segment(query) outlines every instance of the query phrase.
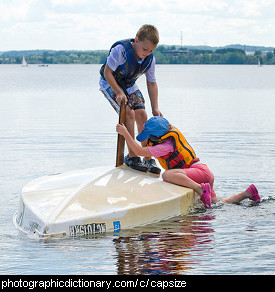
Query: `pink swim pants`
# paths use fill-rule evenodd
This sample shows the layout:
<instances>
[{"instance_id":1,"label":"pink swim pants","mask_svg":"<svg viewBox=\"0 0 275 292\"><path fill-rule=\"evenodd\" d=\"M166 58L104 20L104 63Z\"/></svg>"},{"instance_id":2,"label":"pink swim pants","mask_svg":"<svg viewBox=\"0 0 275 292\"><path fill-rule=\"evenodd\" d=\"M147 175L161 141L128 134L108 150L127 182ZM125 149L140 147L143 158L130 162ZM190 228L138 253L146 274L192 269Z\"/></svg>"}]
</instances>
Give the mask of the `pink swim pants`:
<instances>
[{"instance_id":1,"label":"pink swim pants","mask_svg":"<svg viewBox=\"0 0 275 292\"><path fill-rule=\"evenodd\" d=\"M215 198L216 196L213 186L214 182L214 177L213 173L209 170L208 166L202 163L197 163L188 168L184 168L184 170L187 176L194 181L200 184L203 183L209 183L211 188L211 198Z\"/></svg>"}]
</instances>

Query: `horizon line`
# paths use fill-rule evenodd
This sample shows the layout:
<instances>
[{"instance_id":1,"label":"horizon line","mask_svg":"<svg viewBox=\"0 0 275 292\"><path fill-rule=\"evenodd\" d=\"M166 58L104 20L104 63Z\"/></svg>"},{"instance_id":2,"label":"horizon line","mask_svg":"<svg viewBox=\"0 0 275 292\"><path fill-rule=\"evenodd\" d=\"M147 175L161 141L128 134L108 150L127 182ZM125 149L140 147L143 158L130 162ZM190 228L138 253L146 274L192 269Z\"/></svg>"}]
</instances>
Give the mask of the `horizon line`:
<instances>
[{"instance_id":1,"label":"horizon line","mask_svg":"<svg viewBox=\"0 0 275 292\"><path fill-rule=\"evenodd\" d=\"M201 47L216 48L220 48L232 46L237 46L253 48L253 47L257 48L258 47L262 47L268 49L274 49L275 47L275 46L258 45L234 44L225 45L221 46L209 45L181 45L183 46L174 44L172 45L162 44L157 45L160 46L172 46L185 48L186 47ZM1 53L13 51L104 51L108 50L107 51L110 49L39 49L35 48L37 49L12 49L0 51Z\"/></svg>"}]
</instances>

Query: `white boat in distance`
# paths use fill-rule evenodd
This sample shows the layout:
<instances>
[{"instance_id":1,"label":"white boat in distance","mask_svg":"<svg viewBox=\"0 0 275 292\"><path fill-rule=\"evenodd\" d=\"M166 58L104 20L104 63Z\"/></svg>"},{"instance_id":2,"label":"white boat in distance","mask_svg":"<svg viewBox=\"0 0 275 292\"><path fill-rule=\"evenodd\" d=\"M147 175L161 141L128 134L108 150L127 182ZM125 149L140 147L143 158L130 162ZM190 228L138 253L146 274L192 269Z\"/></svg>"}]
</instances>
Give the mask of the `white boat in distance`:
<instances>
[{"instance_id":1,"label":"white boat in distance","mask_svg":"<svg viewBox=\"0 0 275 292\"><path fill-rule=\"evenodd\" d=\"M155 222L183 214L188 214L199 200L197 196L193 190L165 182L157 175L136 171L123 165L115 168L94 168L40 177L30 182L23 188L18 212L14 214L14 223L16 227L25 232L41 238L100 234L108 232L118 232L122 229L126 229Z\"/></svg>"},{"instance_id":2,"label":"white boat in distance","mask_svg":"<svg viewBox=\"0 0 275 292\"><path fill-rule=\"evenodd\" d=\"M23 55L22 66L23 67L27 67L28 65L26 61L24 56Z\"/></svg>"}]
</instances>

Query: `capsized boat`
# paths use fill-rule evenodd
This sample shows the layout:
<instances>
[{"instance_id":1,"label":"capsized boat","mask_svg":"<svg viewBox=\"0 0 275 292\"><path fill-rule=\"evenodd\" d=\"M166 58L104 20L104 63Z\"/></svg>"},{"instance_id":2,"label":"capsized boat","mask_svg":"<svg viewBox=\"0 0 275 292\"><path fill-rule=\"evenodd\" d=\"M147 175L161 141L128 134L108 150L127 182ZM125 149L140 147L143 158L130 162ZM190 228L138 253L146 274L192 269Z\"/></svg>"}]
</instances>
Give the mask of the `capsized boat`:
<instances>
[{"instance_id":1,"label":"capsized boat","mask_svg":"<svg viewBox=\"0 0 275 292\"><path fill-rule=\"evenodd\" d=\"M123 229L144 225L190 212L198 201L198 197L193 190L162 181L161 176L137 171L123 165L118 167L93 168L45 176L35 179L24 186L21 196L19 209L14 216L14 223L16 227L25 232L43 238L51 237L76 236L95 234L100 234L108 232L118 232Z\"/></svg>"}]
</instances>

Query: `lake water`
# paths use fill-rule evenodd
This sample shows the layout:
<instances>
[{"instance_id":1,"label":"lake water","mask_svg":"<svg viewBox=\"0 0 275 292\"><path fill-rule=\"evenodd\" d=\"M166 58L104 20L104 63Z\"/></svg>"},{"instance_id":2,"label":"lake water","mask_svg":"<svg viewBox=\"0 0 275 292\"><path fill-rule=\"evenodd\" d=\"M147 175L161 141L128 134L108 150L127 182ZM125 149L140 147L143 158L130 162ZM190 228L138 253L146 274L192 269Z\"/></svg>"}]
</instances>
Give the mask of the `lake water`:
<instances>
[{"instance_id":1,"label":"lake water","mask_svg":"<svg viewBox=\"0 0 275 292\"><path fill-rule=\"evenodd\" d=\"M0 274L169 274L275 274L275 192L275 66L266 66L158 65L156 69L159 89L159 108L167 119L181 129L201 160L207 164L215 175L215 187L218 197L223 198L244 190L251 182L256 185L263 200L259 205L247 200L237 205L215 204L211 210L197 209L187 216L181 216L150 225L98 236L44 241L34 240L15 228L12 218L18 206L21 189L29 181L43 175L106 165L115 165L116 139L115 127L118 117L98 89L98 71L101 65L51 65L47 67L30 66L26 68L16 65L0 65L0 203L1 207L0 224ZM143 76L138 82L146 100L147 112L150 118L151 109Z\"/></svg>"}]
</instances>

